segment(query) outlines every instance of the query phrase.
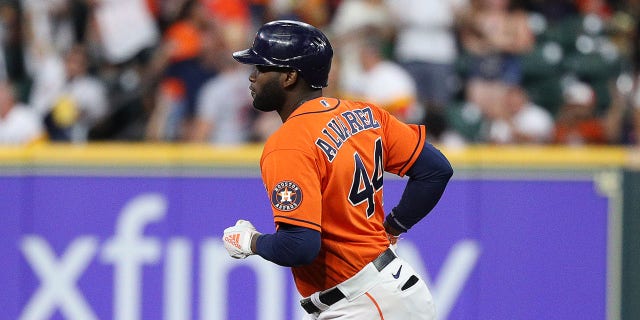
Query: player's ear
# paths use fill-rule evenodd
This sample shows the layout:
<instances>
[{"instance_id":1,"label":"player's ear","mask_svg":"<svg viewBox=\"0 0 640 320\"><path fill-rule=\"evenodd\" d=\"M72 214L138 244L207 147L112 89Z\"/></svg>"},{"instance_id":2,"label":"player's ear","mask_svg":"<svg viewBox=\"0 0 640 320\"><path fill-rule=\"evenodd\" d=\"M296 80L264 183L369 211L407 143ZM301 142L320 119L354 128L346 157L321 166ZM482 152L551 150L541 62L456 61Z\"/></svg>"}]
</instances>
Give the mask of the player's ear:
<instances>
[{"instance_id":1,"label":"player's ear","mask_svg":"<svg viewBox=\"0 0 640 320\"><path fill-rule=\"evenodd\" d=\"M295 70L289 70L288 72L284 73L283 83L283 87L285 88L290 87L295 85L298 80L299 73Z\"/></svg>"}]
</instances>

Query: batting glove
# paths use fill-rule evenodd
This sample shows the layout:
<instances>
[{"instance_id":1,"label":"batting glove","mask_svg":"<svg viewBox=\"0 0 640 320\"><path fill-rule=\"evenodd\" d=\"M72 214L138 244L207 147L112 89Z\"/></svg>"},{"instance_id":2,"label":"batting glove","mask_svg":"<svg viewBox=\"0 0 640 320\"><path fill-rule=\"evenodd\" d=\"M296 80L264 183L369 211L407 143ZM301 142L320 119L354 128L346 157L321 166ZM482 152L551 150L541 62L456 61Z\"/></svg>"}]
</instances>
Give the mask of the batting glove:
<instances>
[{"instance_id":1,"label":"batting glove","mask_svg":"<svg viewBox=\"0 0 640 320\"><path fill-rule=\"evenodd\" d=\"M243 259L255 253L251 249L251 240L254 234L259 234L254 226L249 221L243 220L238 220L234 226L226 228L224 231L223 238L224 246L231 257L238 259Z\"/></svg>"}]
</instances>

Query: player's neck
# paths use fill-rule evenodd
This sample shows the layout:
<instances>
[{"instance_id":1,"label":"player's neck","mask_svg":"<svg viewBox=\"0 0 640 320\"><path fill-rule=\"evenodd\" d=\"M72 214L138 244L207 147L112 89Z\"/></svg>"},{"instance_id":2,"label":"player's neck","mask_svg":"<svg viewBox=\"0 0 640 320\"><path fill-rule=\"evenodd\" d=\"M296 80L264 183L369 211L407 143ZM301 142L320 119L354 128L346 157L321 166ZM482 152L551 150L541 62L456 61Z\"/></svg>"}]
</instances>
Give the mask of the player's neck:
<instances>
[{"instance_id":1,"label":"player's neck","mask_svg":"<svg viewBox=\"0 0 640 320\"><path fill-rule=\"evenodd\" d=\"M287 102L282 109L278 110L278 112L281 118L283 123L287 120L292 113L299 107L306 102L317 98L322 96L322 92L321 88L316 90L308 91L303 94L297 95L291 95Z\"/></svg>"}]
</instances>

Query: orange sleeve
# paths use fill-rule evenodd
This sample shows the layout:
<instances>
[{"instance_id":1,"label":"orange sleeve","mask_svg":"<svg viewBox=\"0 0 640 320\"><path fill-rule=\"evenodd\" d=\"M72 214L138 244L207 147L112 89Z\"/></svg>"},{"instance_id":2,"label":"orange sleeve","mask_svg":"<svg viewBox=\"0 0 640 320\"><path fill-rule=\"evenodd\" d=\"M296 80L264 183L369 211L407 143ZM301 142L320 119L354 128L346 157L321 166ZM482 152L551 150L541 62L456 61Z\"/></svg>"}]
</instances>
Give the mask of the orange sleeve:
<instances>
[{"instance_id":1,"label":"orange sleeve","mask_svg":"<svg viewBox=\"0 0 640 320\"><path fill-rule=\"evenodd\" d=\"M386 123L384 130L385 161L385 171L393 173L402 176L409 170L418 157L424 145L426 138L426 130L425 126L412 124L408 124L404 123L383 111L382 117Z\"/></svg>"},{"instance_id":2,"label":"orange sleeve","mask_svg":"<svg viewBox=\"0 0 640 320\"><path fill-rule=\"evenodd\" d=\"M320 180L318 170L313 156L296 149L279 149L265 154L261 163L261 169L265 186L271 203L275 224L284 223L309 228L321 232L322 195L320 193Z\"/></svg>"}]
</instances>

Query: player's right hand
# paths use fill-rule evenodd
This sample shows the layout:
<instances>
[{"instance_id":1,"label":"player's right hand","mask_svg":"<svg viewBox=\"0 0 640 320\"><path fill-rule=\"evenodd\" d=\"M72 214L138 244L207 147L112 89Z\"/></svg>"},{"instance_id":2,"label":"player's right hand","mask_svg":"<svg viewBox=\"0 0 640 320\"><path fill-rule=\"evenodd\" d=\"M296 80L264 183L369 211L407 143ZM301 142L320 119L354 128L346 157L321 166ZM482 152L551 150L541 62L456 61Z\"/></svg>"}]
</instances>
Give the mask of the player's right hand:
<instances>
[{"instance_id":1,"label":"player's right hand","mask_svg":"<svg viewBox=\"0 0 640 320\"><path fill-rule=\"evenodd\" d=\"M234 226L226 228L222 238L225 248L231 257L238 259L243 259L255 253L251 249L251 241L254 234L258 234L256 229L249 221L243 220L238 220Z\"/></svg>"}]
</instances>

